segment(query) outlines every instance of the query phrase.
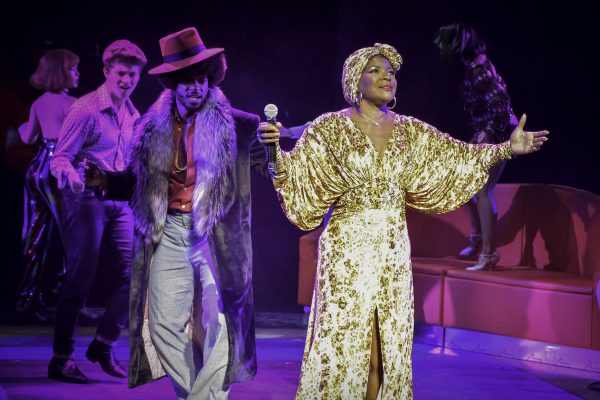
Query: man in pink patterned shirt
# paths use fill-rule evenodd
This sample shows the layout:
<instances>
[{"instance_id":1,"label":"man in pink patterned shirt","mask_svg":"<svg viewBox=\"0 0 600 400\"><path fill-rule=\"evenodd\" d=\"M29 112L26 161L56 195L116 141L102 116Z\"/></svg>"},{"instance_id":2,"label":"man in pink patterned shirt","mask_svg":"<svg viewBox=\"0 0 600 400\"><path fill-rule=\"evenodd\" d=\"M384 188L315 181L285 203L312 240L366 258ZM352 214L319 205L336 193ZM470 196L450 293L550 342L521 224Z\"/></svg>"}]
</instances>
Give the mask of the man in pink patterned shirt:
<instances>
[{"instance_id":1,"label":"man in pink patterned shirt","mask_svg":"<svg viewBox=\"0 0 600 400\"><path fill-rule=\"evenodd\" d=\"M127 167L135 120L139 119L139 113L130 100L130 96L138 83L141 71L148 60L139 47L126 40L117 40L108 46L103 54L105 82L96 90L75 101L63 123L54 155L50 163L51 172L57 179L62 193L64 206L61 215L61 229L66 252L67 274L58 302L53 345L53 355L48 368L48 378L73 383L87 383L87 378L79 369L72 359L75 332L79 310L83 305L93 283L103 239L108 241L113 253L117 258L117 273L114 279L115 288L110 299L106 312L86 353L86 357L93 362L98 362L105 372L116 377L124 378L128 375L114 355L113 347L127 321L133 230L132 213L127 202L97 199L91 189L85 187L82 174L83 164L89 160L105 171L112 172L122 171Z\"/></svg>"}]
</instances>

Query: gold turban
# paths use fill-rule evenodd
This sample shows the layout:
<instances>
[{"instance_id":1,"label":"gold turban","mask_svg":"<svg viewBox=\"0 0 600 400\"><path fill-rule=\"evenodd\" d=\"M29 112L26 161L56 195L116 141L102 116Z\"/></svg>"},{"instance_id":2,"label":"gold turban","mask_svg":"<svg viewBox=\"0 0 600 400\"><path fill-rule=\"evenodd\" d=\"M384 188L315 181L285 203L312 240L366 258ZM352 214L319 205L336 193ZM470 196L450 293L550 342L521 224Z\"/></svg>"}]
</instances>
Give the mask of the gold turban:
<instances>
[{"instance_id":1,"label":"gold turban","mask_svg":"<svg viewBox=\"0 0 600 400\"><path fill-rule=\"evenodd\" d=\"M358 86L363 71L366 65L371 58L378 55L385 57L391 64L394 69L398 71L403 61L401 56L394 47L385 44L375 43L373 47L362 48L352 53L344 62L342 78L342 85L345 100L351 105L358 104Z\"/></svg>"}]
</instances>

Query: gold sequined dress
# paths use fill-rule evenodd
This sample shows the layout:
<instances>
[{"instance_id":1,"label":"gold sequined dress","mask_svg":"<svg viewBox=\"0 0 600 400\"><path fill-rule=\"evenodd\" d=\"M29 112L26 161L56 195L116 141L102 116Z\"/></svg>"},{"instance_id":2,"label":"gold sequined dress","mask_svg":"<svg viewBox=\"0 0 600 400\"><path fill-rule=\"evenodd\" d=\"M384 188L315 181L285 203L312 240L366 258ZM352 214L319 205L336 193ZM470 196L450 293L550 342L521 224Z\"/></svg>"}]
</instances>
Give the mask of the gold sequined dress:
<instances>
[{"instance_id":1,"label":"gold sequined dress","mask_svg":"<svg viewBox=\"0 0 600 400\"><path fill-rule=\"evenodd\" d=\"M329 208L333 206L332 215L320 239L317 273L297 399L363 399L366 393L374 316L377 310L384 374L380 399L412 399L412 386L413 295L409 240L406 226L405 207L436 213L451 211L469 200L486 181L488 169L497 162L511 157L508 143L497 145L475 145L463 143L412 117L395 115L394 128L383 155L379 157L371 141L344 112L340 111L323 115L314 121L291 152L277 151L277 174L272 178L287 217L301 229L310 230L320 225Z\"/></svg>"}]
</instances>

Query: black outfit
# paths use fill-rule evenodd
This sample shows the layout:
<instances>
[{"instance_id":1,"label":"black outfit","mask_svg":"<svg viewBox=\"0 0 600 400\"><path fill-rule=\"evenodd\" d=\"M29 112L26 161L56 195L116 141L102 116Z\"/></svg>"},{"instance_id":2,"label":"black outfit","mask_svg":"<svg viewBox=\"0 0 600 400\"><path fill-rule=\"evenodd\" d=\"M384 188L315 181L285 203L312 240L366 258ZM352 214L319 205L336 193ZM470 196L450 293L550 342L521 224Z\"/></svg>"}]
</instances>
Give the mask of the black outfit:
<instances>
[{"instance_id":1,"label":"black outfit","mask_svg":"<svg viewBox=\"0 0 600 400\"><path fill-rule=\"evenodd\" d=\"M19 296L16 309L39 320L43 320L47 318L41 313L49 296L57 293L65 273L64 262L64 252L59 230L59 192L54 178L49 171L49 161L56 145L56 141L44 139L40 143L38 151L30 163L25 176L24 205L24 217L22 234L24 271L19 287Z\"/></svg>"},{"instance_id":2,"label":"black outfit","mask_svg":"<svg viewBox=\"0 0 600 400\"><path fill-rule=\"evenodd\" d=\"M474 133L471 142L479 144L478 136L483 131L487 133L486 143L500 143L509 139L511 133L517 125L517 120L511 107L506 85L503 80L496 72L491 62L487 59L481 64L472 63L468 67L461 88L461 95L464 101L464 108L470 127Z\"/></svg>"}]
</instances>

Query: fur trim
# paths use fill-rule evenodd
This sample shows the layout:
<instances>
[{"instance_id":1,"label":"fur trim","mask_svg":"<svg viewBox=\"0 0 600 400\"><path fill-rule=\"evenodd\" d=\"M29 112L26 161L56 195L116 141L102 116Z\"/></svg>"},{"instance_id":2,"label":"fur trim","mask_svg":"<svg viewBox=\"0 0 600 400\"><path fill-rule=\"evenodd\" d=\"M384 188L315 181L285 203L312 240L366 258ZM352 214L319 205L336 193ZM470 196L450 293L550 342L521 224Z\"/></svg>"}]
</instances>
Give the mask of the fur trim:
<instances>
[{"instance_id":1,"label":"fur trim","mask_svg":"<svg viewBox=\"0 0 600 400\"><path fill-rule=\"evenodd\" d=\"M147 243L158 243L164 228L168 205L168 184L171 171L174 150L173 141L175 95L173 91L167 89L162 92L158 99L136 125L136 139L132 153L131 169L137 179L132 201L132 207L135 218L136 229L144 238ZM227 172L236 160L236 141L235 126L229 102L219 88L210 88L206 101L196 116L193 149L194 162L196 167L196 180L193 195L192 209L194 233L199 236L207 234L221 217L224 210L224 198L227 182Z\"/></svg>"},{"instance_id":2,"label":"fur trim","mask_svg":"<svg viewBox=\"0 0 600 400\"><path fill-rule=\"evenodd\" d=\"M210 90L211 95L200 113L196 116L196 127L193 152L196 171L196 181L194 189L192 208L195 234L202 236L208 233L223 215L225 196L227 192L227 172L235 163L237 147L234 121L229 103L221 90L216 87Z\"/></svg>"}]
</instances>

